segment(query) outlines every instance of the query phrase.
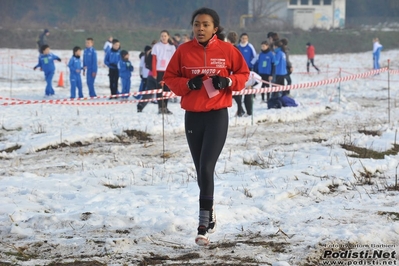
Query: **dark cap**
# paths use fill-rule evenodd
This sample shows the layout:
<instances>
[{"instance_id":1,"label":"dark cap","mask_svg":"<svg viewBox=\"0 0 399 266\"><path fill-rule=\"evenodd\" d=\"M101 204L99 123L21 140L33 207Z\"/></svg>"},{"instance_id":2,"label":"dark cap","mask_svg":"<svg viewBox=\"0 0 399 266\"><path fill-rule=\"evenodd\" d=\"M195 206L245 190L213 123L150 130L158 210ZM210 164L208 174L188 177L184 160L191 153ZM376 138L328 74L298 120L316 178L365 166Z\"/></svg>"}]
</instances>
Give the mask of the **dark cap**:
<instances>
[{"instance_id":1,"label":"dark cap","mask_svg":"<svg viewBox=\"0 0 399 266\"><path fill-rule=\"evenodd\" d=\"M49 30L48 29L44 29L44 33L49 33Z\"/></svg>"},{"instance_id":2,"label":"dark cap","mask_svg":"<svg viewBox=\"0 0 399 266\"><path fill-rule=\"evenodd\" d=\"M305 45L310 46L312 44L309 42Z\"/></svg>"}]
</instances>

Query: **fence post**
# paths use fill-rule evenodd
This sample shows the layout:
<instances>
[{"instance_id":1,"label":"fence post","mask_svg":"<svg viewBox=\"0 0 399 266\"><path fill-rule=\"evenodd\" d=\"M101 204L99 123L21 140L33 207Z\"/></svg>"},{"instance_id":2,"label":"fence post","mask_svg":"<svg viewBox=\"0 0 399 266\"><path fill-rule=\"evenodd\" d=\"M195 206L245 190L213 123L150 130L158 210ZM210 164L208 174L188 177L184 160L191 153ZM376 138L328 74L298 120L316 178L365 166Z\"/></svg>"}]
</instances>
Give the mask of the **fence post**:
<instances>
[{"instance_id":1,"label":"fence post","mask_svg":"<svg viewBox=\"0 0 399 266\"><path fill-rule=\"evenodd\" d=\"M11 56L10 72L10 98L12 98L12 87L13 83L12 85L13 81L13 56Z\"/></svg>"},{"instance_id":2,"label":"fence post","mask_svg":"<svg viewBox=\"0 0 399 266\"><path fill-rule=\"evenodd\" d=\"M342 70L340 67L339 72L339 83L338 87L339 95L338 103L340 104L341 100L341 82Z\"/></svg>"},{"instance_id":3,"label":"fence post","mask_svg":"<svg viewBox=\"0 0 399 266\"><path fill-rule=\"evenodd\" d=\"M388 59L388 68L387 66L388 70L388 123L390 126L390 114L391 110L390 105L390 59Z\"/></svg>"}]
</instances>

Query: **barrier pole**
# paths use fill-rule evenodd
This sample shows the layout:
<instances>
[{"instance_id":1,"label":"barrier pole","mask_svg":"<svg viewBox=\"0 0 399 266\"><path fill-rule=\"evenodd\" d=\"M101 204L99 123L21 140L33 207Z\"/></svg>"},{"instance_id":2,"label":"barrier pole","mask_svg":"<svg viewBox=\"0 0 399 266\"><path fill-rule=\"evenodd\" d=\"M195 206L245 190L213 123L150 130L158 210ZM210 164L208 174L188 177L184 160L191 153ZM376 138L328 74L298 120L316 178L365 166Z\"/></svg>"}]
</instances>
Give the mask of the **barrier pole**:
<instances>
[{"instance_id":1,"label":"barrier pole","mask_svg":"<svg viewBox=\"0 0 399 266\"><path fill-rule=\"evenodd\" d=\"M391 110L390 105L390 59L388 59L388 72L387 70L388 74L388 123L390 126L390 114Z\"/></svg>"},{"instance_id":2,"label":"barrier pole","mask_svg":"<svg viewBox=\"0 0 399 266\"><path fill-rule=\"evenodd\" d=\"M13 56L11 56L10 72L10 98L12 98L12 87L13 83L12 85L13 81Z\"/></svg>"},{"instance_id":3,"label":"barrier pole","mask_svg":"<svg viewBox=\"0 0 399 266\"><path fill-rule=\"evenodd\" d=\"M340 67L339 72L339 78L340 78L338 87L339 95L338 103L340 104L341 102L341 80L342 74L342 70Z\"/></svg>"},{"instance_id":4,"label":"barrier pole","mask_svg":"<svg viewBox=\"0 0 399 266\"><path fill-rule=\"evenodd\" d=\"M161 111L162 117L162 127L163 149L163 156L162 154L163 160L164 165L165 163L165 121L164 112L165 106L164 101L163 97L164 99L163 91L164 93L164 83L165 82L161 81L162 94L162 107Z\"/></svg>"}]
</instances>

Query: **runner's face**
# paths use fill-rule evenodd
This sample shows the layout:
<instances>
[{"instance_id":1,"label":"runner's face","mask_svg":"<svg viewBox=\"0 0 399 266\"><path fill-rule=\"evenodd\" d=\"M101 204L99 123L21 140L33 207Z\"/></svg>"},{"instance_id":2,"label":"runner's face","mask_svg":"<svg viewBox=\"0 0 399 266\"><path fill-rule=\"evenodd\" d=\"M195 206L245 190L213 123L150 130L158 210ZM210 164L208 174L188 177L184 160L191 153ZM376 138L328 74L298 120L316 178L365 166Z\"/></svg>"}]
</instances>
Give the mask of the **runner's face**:
<instances>
[{"instance_id":1,"label":"runner's face","mask_svg":"<svg viewBox=\"0 0 399 266\"><path fill-rule=\"evenodd\" d=\"M166 32L162 32L160 36L160 38L161 42L165 44L168 43L169 37L169 36Z\"/></svg>"},{"instance_id":2,"label":"runner's face","mask_svg":"<svg viewBox=\"0 0 399 266\"><path fill-rule=\"evenodd\" d=\"M212 18L210 15L204 14L200 14L195 17L193 24L193 29L194 37L201 43L203 43L209 41L216 32L217 32L218 28L214 27L214 23Z\"/></svg>"}]
</instances>

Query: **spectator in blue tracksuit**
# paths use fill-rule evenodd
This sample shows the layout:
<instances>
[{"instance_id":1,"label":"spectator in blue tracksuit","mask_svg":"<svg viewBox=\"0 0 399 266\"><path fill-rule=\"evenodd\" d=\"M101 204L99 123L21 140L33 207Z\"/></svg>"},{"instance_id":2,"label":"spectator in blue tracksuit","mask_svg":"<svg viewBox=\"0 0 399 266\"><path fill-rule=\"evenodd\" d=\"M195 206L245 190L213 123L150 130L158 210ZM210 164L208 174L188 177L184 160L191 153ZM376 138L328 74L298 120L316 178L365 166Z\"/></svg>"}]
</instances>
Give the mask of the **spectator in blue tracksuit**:
<instances>
[{"instance_id":1,"label":"spectator in blue tracksuit","mask_svg":"<svg viewBox=\"0 0 399 266\"><path fill-rule=\"evenodd\" d=\"M54 59L60 62L61 62L61 59L57 56L51 53L49 45L44 44L41 48L41 55L40 53L38 60L38 64L34 67L34 71L35 70L40 67L40 68L44 73L47 85L46 84L45 92L45 96L53 96L55 92L52 86L52 81L55 71Z\"/></svg>"},{"instance_id":2,"label":"spectator in blue tracksuit","mask_svg":"<svg viewBox=\"0 0 399 266\"><path fill-rule=\"evenodd\" d=\"M129 60L129 54L126 50L122 50L120 53L121 60L118 63L119 77L121 78L122 88L122 94L128 94L130 93L131 81L131 73L134 69L133 66ZM122 96L122 99L126 99L130 96Z\"/></svg>"},{"instance_id":3,"label":"spectator in blue tracksuit","mask_svg":"<svg viewBox=\"0 0 399 266\"><path fill-rule=\"evenodd\" d=\"M93 38L87 38L85 43L86 47L84 51L83 60L83 66L84 70L83 75L86 75L86 79L90 97L96 97L96 91L95 93L94 83L97 73L98 68L97 61L97 53L93 46L94 43Z\"/></svg>"},{"instance_id":4,"label":"spectator in blue tracksuit","mask_svg":"<svg viewBox=\"0 0 399 266\"><path fill-rule=\"evenodd\" d=\"M111 98L109 99L116 98L119 93L118 90L118 80L119 78L118 67L117 65L121 58L120 55L120 43L117 39L113 39L112 43L113 43L112 47L106 54L104 59L104 63L109 69L109 80L110 84Z\"/></svg>"},{"instance_id":5,"label":"spectator in blue tracksuit","mask_svg":"<svg viewBox=\"0 0 399 266\"><path fill-rule=\"evenodd\" d=\"M283 43L279 40L275 42L275 51L274 49L275 55L275 64L274 62L275 68L275 72L276 78L275 83L281 85L285 85L285 77L287 74L287 66L286 55L282 49L283 47ZM277 92L272 94L272 98L275 97L279 97L283 94L281 92Z\"/></svg>"},{"instance_id":6,"label":"spectator in blue tracksuit","mask_svg":"<svg viewBox=\"0 0 399 266\"><path fill-rule=\"evenodd\" d=\"M379 58L380 60L380 53L383 47L379 42L379 40L378 38L374 38L373 41L373 68L376 69L380 69Z\"/></svg>"},{"instance_id":7,"label":"spectator in blue tracksuit","mask_svg":"<svg viewBox=\"0 0 399 266\"><path fill-rule=\"evenodd\" d=\"M242 33L240 37L240 44L239 42L238 48L242 54L250 70L252 70L253 66L254 60L256 57L256 51L254 47L250 42L249 44L249 38L247 33Z\"/></svg>"},{"instance_id":8,"label":"spectator in blue tracksuit","mask_svg":"<svg viewBox=\"0 0 399 266\"><path fill-rule=\"evenodd\" d=\"M79 98L83 98L82 83L81 79L82 63L80 59L81 53L81 48L77 46L76 45L73 49L73 55L70 60L68 64L68 65L70 72L70 82L71 86L70 93L70 98L73 99L76 97L76 87L78 90L78 94Z\"/></svg>"},{"instance_id":9,"label":"spectator in blue tracksuit","mask_svg":"<svg viewBox=\"0 0 399 266\"><path fill-rule=\"evenodd\" d=\"M254 71L261 76L262 80L271 82L273 80L274 66L274 54L271 50L268 41L263 41L261 44L261 51L257 56L256 63L255 61L254 67ZM267 83L262 82L262 88L268 87L271 85ZM265 93L261 93L262 98L262 102L265 102ZM267 93L267 99L268 101L270 97L270 93Z\"/></svg>"}]
</instances>

